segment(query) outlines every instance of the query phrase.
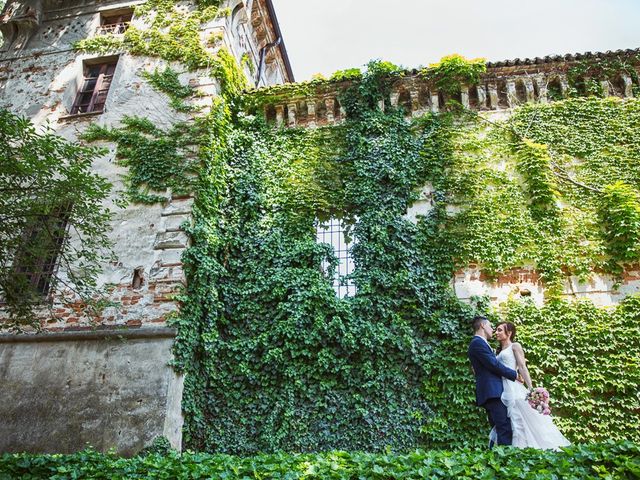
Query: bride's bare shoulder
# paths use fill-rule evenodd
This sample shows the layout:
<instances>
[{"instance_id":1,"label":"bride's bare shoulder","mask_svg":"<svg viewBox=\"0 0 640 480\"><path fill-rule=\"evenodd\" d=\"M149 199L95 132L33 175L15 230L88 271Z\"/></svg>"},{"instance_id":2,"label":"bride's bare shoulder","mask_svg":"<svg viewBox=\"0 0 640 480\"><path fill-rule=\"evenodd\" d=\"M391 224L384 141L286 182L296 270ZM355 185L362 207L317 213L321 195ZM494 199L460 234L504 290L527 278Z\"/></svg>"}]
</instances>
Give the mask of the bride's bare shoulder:
<instances>
[{"instance_id":1,"label":"bride's bare shoulder","mask_svg":"<svg viewBox=\"0 0 640 480\"><path fill-rule=\"evenodd\" d=\"M519 342L515 342L512 344L512 348L517 351L523 351L521 344Z\"/></svg>"}]
</instances>

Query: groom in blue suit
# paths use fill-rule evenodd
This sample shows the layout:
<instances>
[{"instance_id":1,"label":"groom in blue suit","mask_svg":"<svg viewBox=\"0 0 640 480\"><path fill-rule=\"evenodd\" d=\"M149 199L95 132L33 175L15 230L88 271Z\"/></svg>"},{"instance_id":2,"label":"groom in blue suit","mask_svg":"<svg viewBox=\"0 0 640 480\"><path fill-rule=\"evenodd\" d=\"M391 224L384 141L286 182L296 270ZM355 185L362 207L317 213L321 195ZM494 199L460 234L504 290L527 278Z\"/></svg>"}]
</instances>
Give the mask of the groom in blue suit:
<instances>
[{"instance_id":1,"label":"groom in blue suit","mask_svg":"<svg viewBox=\"0 0 640 480\"><path fill-rule=\"evenodd\" d=\"M496 429L498 445L512 445L512 429L506 406L502 403L501 398L503 391L502 376L514 382L517 377L517 372L503 365L498 361L494 352L487 341L493 337L493 330L491 324L487 318L480 316L475 316L473 326L475 334L468 348L468 356L474 371L476 383L476 404L486 409L490 425ZM490 447L494 446L492 440Z\"/></svg>"}]
</instances>

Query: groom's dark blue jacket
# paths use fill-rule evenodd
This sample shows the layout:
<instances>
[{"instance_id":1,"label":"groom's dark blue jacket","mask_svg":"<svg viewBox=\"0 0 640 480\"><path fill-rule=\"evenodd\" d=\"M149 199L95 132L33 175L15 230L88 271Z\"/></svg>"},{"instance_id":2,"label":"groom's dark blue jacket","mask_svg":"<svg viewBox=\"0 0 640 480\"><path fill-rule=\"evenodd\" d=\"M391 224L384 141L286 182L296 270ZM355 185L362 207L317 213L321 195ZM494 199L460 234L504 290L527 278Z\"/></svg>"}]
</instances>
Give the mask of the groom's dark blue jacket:
<instances>
[{"instance_id":1,"label":"groom's dark blue jacket","mask_svg":"<svg viewBox=\"0 0 640 480\"><path fill-rule=\"evenodd\" d=\"M475 373L476 385L476 401L478 406L482 406L488 400L492 398L500 398L503 392L502 377L515 381L517 376L517 372L503 365L497 360L496 356L484 339L478 336L474 336L469 346L468 355Z\"/></svg>"}]
</instances>

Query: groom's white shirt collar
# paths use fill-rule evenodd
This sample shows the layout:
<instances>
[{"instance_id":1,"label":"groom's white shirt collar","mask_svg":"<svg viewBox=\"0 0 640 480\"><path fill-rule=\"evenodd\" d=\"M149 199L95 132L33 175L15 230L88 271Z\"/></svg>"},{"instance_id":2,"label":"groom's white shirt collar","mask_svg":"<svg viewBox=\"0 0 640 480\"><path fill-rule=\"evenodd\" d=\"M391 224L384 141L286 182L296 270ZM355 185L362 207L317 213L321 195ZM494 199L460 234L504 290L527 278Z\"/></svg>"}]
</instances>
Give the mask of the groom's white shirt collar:
<instances>
[{"instance_id":1,"label":"groom's white shirt collar","mask_svg":"<svg viewBox=\"0 0 640 480\"><path fill-rule=\"evenodd\" d=\"M488 341L484 336L477 335L473 335L480 338L485 341L485 343L491 347L491 346Z\"/></svg>"}]
</instances>

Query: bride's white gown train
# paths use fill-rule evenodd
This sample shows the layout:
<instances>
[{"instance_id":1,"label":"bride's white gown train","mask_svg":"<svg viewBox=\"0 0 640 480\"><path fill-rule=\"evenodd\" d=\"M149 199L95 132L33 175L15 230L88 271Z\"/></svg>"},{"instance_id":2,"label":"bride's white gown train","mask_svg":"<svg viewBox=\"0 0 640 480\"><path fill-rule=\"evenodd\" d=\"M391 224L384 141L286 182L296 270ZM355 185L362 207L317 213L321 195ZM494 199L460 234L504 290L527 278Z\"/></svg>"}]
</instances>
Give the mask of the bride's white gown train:
<instances>
[{"instance_id":1,"label":"bride's white gown train","mask_svg":"<svg viewBox=\"0 0 640 480\"><path fill-rule=\"evenodd\" d=\"M513 382L503 378L503 384L504 390L501 398L508 410L513 432L512 446L523 448L529 447L543 449L556 449L560 447L571 445L554 424L551 416L542 414L530 406L525 398L528 392L527 388L519 382ZM516 359L511 346L501 350L497 357L500 362L510 368L516 370ZM495 437L495 429L490 434Z\"/></svg>"}]
</instances>

